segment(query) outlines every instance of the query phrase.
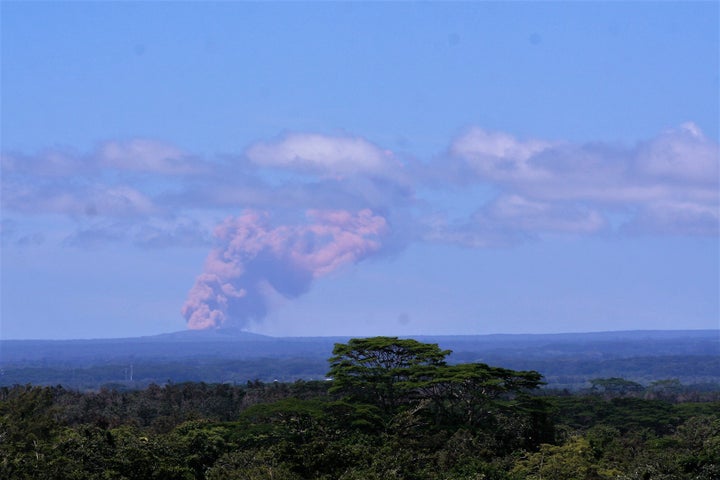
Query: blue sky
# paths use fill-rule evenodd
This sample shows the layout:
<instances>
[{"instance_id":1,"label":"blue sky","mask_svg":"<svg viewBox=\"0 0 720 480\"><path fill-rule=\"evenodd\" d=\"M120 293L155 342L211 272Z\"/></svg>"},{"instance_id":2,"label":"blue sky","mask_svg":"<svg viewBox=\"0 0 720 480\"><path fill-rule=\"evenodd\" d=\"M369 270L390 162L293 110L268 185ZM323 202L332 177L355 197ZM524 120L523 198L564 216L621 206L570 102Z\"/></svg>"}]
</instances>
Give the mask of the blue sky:
<instances>
[{"instance_id":1,"label":"blue sky","mask_svg":"<svg viewBox=\"0 0 720 480\"><path fill-rule=\"evenodd\" d=\"M475 334L717 328L720 317L718 231L719 34L717 2L484 2L468 3L2 2L2 338L85 338L147 335L190 328L234 327L275 335Z\"/></svg>"}]
</instances>

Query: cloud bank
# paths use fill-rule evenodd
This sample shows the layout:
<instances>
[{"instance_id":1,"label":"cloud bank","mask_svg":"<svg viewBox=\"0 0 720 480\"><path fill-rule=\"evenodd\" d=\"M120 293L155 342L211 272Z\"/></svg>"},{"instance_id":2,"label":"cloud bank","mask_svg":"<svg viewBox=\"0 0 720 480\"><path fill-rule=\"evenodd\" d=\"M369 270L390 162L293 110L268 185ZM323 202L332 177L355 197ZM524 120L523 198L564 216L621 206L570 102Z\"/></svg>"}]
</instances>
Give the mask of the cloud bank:
<instances>
[{"instance_id":1,"label":"cloud bank","mask_svg":"<svg viewBox=\"0 0 720 480\"><path fill-rule=\"evenodd\" d=\"M635 234L718 235L719 218L718 203L719 156L717 143L710 140L691 122L677 128L668 130L653 139L628 147L599 143L581 145L537 140L519 140L510 135L473 128L452 142L447 160L454 175L447 177L446 185L486 184L494 186L500 193L476 211L464 224L439 226L430 232L436 239L458 239L458 232L464 232L462 243L481 246L489 230L531 234L554 232L561 233L591 234L605 230L610 226L610 218L622 218L618 231ZM437 164L436 170L444 169L443 164Z\"/></svg>"},{"instance_id":2,"label":"cloud bank","mask_svg":"<svg viewBox=\"0 0 720 480\"><path fill-rule=\"evenodd\" d=\"M446 151L424 160L388 150L360 136L298 132L250 145L241 153L203 159L171 144L147 139L103 142L87 153L54 147L34 154L4 151L1 158L2 180L3 245L29 249L53 241L75 248L100 248L111 243L130 243L143 248L196 247L212 248L203 271L196 281L182 310L190 328L212 328L227 325L245 326L266 316L273 294L293 298L307 291L315 278L391 249L400 249L413 242L442 242L474 248L501 247L558 235L642 235L717 236L720 232L720 156L717 142L707 137L694 123L686 123L630 146L599 142L581 144L552 139L520 139L510 133L471 127L449 141ZM59 218L63 226L51 234L38 228L36 218Z\"/></svg>"}]
</instances>

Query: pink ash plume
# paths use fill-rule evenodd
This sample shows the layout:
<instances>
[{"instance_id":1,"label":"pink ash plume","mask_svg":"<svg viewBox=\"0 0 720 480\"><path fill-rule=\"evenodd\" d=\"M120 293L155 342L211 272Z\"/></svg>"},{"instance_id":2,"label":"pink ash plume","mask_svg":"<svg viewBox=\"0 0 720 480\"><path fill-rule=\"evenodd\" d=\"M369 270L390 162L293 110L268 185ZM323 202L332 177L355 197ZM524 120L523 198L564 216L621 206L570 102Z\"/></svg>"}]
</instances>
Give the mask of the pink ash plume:
<instances>
[{"instance_id":1,"label":"pink ash plume","mask_svg":"<svg viewBox=\"0 0 720 480\"><path fill-rule=\"evenodd\" d=\"M308 224L272 226L266 214L248 210L238 217L229 217L216 228L214 234L219 244L209 253L202 273L197 278L182 309L190 329L205 329L231 325L243 328L250 321L264 319L268 309L267 293L268 287L290 299L308 291L314 279L331 272L344 265L355 263L379 251L382 246L381 237L388 232L388 225L385 219L366 209L358 212L309 210L307 214Z\"/></svg>"}]
</instances>

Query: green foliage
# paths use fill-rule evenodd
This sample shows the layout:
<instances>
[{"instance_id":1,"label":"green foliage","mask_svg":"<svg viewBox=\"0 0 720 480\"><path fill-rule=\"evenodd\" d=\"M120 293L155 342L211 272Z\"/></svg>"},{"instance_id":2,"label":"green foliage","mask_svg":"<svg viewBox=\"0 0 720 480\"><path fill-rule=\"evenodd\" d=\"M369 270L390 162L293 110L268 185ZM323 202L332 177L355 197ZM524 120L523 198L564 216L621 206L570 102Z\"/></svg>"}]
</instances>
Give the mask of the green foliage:
<instances>
[{"instance_id":1,"label":"green foliage","mask_svg":"<svg viewBox=\"0 0 720 480\"><path fill-rule=\"evenodd\" d=\"M559 446L545 444L541 446L539 451L528 455L514 467L513 473L528 480L552 479L557 480L608 480L617 478L622 472L612 469L607 469L600 465L594 455L589 441L583 437L574 437L564 444Z\"/></svg>"},{"instance_id":2,"label":"green foliage","mask_svg":"<svg viewBox=\"0 0 720 480\"><path fill-rule=\"evenodd\" d=\"M247 451L237 451L225 454L208 470L206 478L210 480L302 480L300 476L292 472L291 468L285 463L278 460L277 455L271 450L251 450Z\"/></svg>"},{"instance_id":3,"label":"green foliage","mask_svg":"<svg viewBox=\"0 0 720 480\"><path fill-rule=\"evenodd\" d=\"M541 383L541 375L536 372L521 372L489 366L481 363L472 363L438 367L435 371L420 388L423 396L432 399L439 415L448 417L459 423L474 425L479 425L492 420L497 413L517 405L525 392L538 388Z\"/></svg>"},{"instance_id":4,"label":"green foliage","mask_svg":"<svg viewBox=\"0 0 720 480\"><path fill-rule=\"evenodd\" d=\"M207 479L290 480L310 479L517 480L525 479L708 480L720 478L720 403L672 403L638 397L632 384L618 378L597 379L599 394L552 396L537 395L543 379L538 372L513 370L476 363L449 365L444 361L449 352L412 340L382 337L339 344L330 364L335 380L287 383L252 381L242 385L194 383L151 385L142 390L115 390L108 388L83 393L58 387L17 386L0 388L0 479L138 479L199 480ZM655 393L678 387L673 381L654 385Z\"/></svg>"},{"instance_id":5,"label":"green foliage","mask_svg":"<svg viewBox=\"0 0 720 480\"><path fill-rule=\"evenodd\" d=\"M669 433L673 430L673 426L679 424L681 420L677 409L670 403L654 400L645 400L637 398L615 398L608 400L593 396L572 396L553 399L556 410L555 422L567 425L575 429L584 429L593 424L602 423L616 428L623 434L629 431L645 429L659 435Z\"/></svg>"},{"instance_id":6,"label":"green foliage","mask_svg":"<svg viewBox=\"0 0 720 480\"><path fill-rule=\"evenodd\" d=\"M631 392L639 392L643 390L642 384L617 377L613 377L611 378L597 378L590 381L593 390L614 394L622 395Z\"/></svg>"},{"instance_id":7,"label":"green foliage","mask_svg":"<svg viewBox=\"0 0 720 480\"><path fill-rule=\"evenodd\" d=\"M426 344L410 339L400 339L396 337L375 337L362 339L352 339L346 344L336 343L330 361L329 377L333 378L332 393L339 393L351 400L377 405L385 411L391 411L401 404L408 401L410 393L428 381L435 367L444 366L446 357L451 352L447 350L440 350L437 344Z\"/></svg>"},{"instance_id":8,"label":"green foliage","mask_svg":"<svg viewBox=\"0 0 720 480\"><path fill-rule=\"evenodd\" d=\"M181 456L186 464L194 473L196 478L204 478L204 472L212 466L218 458L229 449L226 441L227 431L225 427L215 425L203 420L186 422L174 429L168 439L172 444L175 452Z\"/></svg>"}]
</instances>

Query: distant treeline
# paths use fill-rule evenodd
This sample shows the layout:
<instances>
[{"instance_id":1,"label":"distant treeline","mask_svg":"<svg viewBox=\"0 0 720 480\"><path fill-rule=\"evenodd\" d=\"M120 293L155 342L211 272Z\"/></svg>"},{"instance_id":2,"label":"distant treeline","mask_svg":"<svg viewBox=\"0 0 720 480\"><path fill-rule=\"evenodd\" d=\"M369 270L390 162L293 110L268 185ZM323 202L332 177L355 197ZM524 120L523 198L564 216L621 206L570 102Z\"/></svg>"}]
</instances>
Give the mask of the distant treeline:
<instances>
[{"instance_id":1,"label":"distant treeline","mask_svg":"<svg viewBox=\"0 0 720 480\"><path fill-rule=\"evenodd\" d=\"M104 385L140 389L149 385L192 381L197 382L243 384L249 380L292 382L296 380L318 380L326 378L328 357L337 343L343 344L351 339L342 337L276 338L233 331L216 330L212 331L187 331L141 338L93 340L0 340L0 386L30 383L37 385L60 385L76 389L97 389ZM576 391L589 387L593 378L622 377L648 386L657 380L674 379L697 390L720 389L720 330L690 331L609 332L580 334L456 336L418 337L420 341L438 345L453 352L446 357L449 363L483 362L520 370L541 371L549 387Z\"/></svg>"},{"instance_id":2,"label":"distant treeline","mask_svg":"<svg viewBox=\"0 0 720 480\"><path fill-rule=\"evenodd\" d=\"M328 364L326 358L277 358L225 359L212 358L188 358L181 361L166 361L155 359L136 359L125 364L113 363L91 364L87 366L36 364L6 366L0 369L0 387L29 383L35 385L62 385L67 388L86 390L98 389L104 386L120 389L127 388L143 388L153 383L157 384L194 382L243 384L252 380L290 382L298 380L322 380L326 376ZM578 391L589 388L592 378L623 377L648 387L658 380L676 379L691 391L720 391L720 356L655 356L601 360L590 360L585 358L539 359L530 360L516 357L492 359L491 363L504 365L519 370L535 370L543 373L548 388ZM465 363L475 361L474 355L453 354L450 358L451 363Z\"/></svg>"},{"instance_id":3,"label":"distant treeline","mask_svg":"<svg viewBox=\"0 0 720 480\"><path fill-rule=\"evenodd\" d=\"M287 359L277 358L262 358L243 360L214 359L186 359L182 361L137 360L132 363L91 365L86 367L70 366L17 366L5 367L0 374L0 386L29 383L36 385L62 385L68 388L81 389L98 389L104 386L121 389L126 388L143 388L151 384L163 384L171 382L196 382L242 384L250 380L291 382L297 380L316 380L324 378L327 368L327 360L298 358Z\"/></svg>"}]
</instances>

